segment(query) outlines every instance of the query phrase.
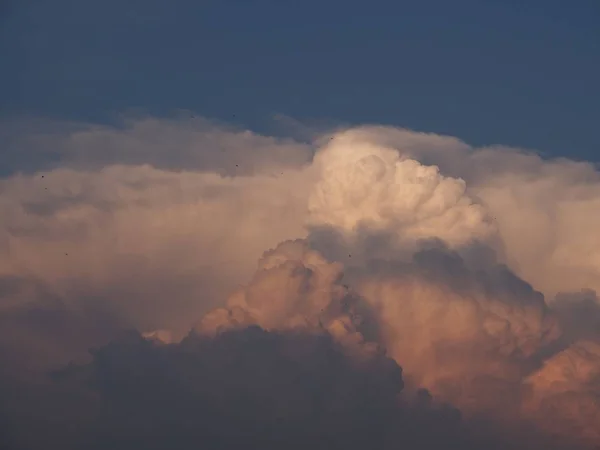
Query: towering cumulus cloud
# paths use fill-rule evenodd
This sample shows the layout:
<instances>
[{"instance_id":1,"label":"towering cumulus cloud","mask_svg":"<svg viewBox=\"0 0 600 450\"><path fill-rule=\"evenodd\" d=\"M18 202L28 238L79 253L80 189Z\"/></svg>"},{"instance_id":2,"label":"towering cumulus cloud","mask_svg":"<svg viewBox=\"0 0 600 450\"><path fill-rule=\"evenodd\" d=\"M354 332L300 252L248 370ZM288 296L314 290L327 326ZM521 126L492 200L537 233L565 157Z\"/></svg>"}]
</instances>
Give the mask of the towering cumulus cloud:
<instances>
[{"instance_id":1,"label":"towering cumulus cloud","mask_svg":"<svg viewBox=\"0 0 600 450\"><path fill-rule=\"evenodd\" d=\"M452 245L463 245L475 239L488 239L496 230L485 209L473 201L467 194L464 180L441 175L438 166L426 166L393 148L381 146L355 136L351 133L344 133L336 137L314 157L314 164L320 175L309 200L310 225L331 227L351 237L362 228L370 232L389 232L401 243L409 244L421 238L438 237Z\"/></svg>"},{"instance_id":2,"label":"towering cumulus cloud","mask_svg":"<svg viewBox=\"0 0 600 450\"><path fill-rule=\"evenodd\" d=\"M322 134L309 143L260 135L199 119L135 119L114 127L32 121L0 125L6 150L0 187L0 440L1 448L205 448L544 449L591 449L600 447L600 269L600 174L593 165L565 160L546 160L530 152L502 147L474 148L454 138L385 127L359 127Z\"/></svg>"}]
</instances>

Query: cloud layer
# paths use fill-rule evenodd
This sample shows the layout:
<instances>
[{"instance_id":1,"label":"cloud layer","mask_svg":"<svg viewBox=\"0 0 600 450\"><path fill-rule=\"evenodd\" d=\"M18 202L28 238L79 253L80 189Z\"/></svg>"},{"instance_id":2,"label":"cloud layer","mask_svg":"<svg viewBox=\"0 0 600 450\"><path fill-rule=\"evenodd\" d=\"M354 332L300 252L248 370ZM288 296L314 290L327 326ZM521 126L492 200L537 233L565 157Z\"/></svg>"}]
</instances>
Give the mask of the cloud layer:
<instances>
[{"instance_id":1,"label":"cloud layer","mask_svg":"<svg viewBox=\"0 0 600 450\"><path fill-rule=\"evenodd\" d=\"M26 438L29 417L54 439L80 446L83 439L147 447L140 437L149 426L194 440L211 434L214 445L224 445L225 427L234 427L239 444L250 422L258 431L246 442L296 438L300 449L324 433L339 446L371 441L377 449L409 442L420 448L438 448L444 440L429 440L421 427L432 427L458 447L537 448L549 436L558 445L600 445L600 306L595 293L600 287L600 242L595 231L600 224L600 174L593 165L565 160L546 160L523 150L499 147L476 149L454 138L385 127L366 126L323 133L309 143L258 135L201 119L183 117L171 119L135 118L115 127L87 126L39 121L4 123L0 128L8 150L0 185L0 380L8 408L3 416L15 430L17 441ZM74 399L53 429L44 418L64 390ZM77 360L56 385L43 375ZM71 432L65 423L79 415L88 434ZM102 348L126 328L137 332ZM231 383L242 384L245 376L248 388L233 396ZM136 392L126 392L134 377L143 381ZM147 413L143 401L151 394L155 412ZM30 400L21 402L11 392L24 392ZM276 436L263 431L279 422ZM325 416L317 426L315 411ZM88 355L90 346L104 349ZM131 411L127 419L117 410Z\"/></svg>"}]
</instances>

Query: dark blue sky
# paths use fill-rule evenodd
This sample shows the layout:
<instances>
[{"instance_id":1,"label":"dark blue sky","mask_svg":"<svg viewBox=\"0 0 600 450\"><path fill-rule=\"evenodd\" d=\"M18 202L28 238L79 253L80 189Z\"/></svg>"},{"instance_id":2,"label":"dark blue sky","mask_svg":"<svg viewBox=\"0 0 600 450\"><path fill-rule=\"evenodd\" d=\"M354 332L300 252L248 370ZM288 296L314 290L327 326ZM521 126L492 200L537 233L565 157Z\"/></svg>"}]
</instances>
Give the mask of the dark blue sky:
<instances>
[{"instance_id":1,"label":"dark blue sky","mask_svg":"<svg viewBox=\"0 0 600 450\"><path fill-rule=\"evenodd\" d=\"M11 0L5 1L0 24L0 115L35 114L86 120L107 120L116 113L133 108L162 115L176 109L191 109L201 115L233 121L265 132L273 114L284 114L299 119L383 123L454 135L476 145L500 143L538 149L552 154L600 160L600 0L427 0L411 1L265 0Z\"/></svg>"}]
</instances>

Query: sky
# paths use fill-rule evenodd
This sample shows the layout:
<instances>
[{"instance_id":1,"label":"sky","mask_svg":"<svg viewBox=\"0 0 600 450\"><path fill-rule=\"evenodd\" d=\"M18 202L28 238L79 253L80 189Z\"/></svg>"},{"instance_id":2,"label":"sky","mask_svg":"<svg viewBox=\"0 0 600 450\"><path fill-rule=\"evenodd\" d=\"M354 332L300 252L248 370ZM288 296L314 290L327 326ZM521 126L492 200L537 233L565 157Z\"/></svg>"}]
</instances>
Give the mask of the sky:
<instances>
[{"instance_id":1,"label":"sky","mask_svg":"<svg viewBox=\"0 0 600 450\"><path fill-rule=\"evenodd\" d=\"M108 0L104 2L22 0L0 3L0 450L69 449L318 449L597 450L600 446L600 178L597 153L598 2L519 2L499 1L344 2L206 1Z\"/></svg>"},{"instance_id":2,"label":"sky","mask_svg":"<svg viewBox=\"0 0 600 450\"><path fill-rule=\"evenodd\" d=\"M332 121L350 124L377 123L458 136L474 145L503 144L586 160L597 160L600 89L600 60L598 56L600 8L596 0L578 0L567 5L559 0L473 0L373 1L281 2L275 1L109 0L98 2L68 0L3 0L0 45L2 65L0 115L30 114L82 120L109 121L125 110L133 109L164 115L183 108L200 115L240 124L259 131L274 131L273 117L281 115L304 121Z\"/></svg>"}]
</instances>

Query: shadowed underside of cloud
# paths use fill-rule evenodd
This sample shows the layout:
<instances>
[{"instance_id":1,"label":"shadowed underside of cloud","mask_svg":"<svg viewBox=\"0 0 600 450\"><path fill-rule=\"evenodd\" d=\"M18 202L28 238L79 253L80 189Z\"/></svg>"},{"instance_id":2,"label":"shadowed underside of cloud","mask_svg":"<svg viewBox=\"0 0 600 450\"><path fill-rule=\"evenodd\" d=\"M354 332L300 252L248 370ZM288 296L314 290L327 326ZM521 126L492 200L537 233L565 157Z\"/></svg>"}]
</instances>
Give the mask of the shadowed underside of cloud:
<instances>
[{"instance_id":1,"label":"shadowed underside of cloud","mask_svg":"<svg viewBox=\"0 0 600 450\"><path fill-rule=\"evenodd\" d=\"M12 439L9 448L42 448L50 442L63 448L315 447L322 448L550 448L547 438L558 448L600 444L600 306L595 292L600 288L600 204L600 174L593 166L566 160L543 160L531 153L509 148L474 149L457 139L385 127L357 127L320 135L309 144L262 136L193 117L169 119L141 118L125 120L119 128L43 122L5 122L0 128L7 150L0 186L0 342L0 438ZM70 362L76 362L50 381L45 374ZM105 346L125 329L137 330Z\"/></svg>"},{"instance_id":2,"label":"shadowed underside of cloud","mask_svg":"<svg viewBox=\"0 0 600 450\"><path fill-rule=\"evenodd\" d=\"M108 423L95 439L125 441L131 436L131 444L156 446L159 438L165 445L172 446L174 437L188 443L196 441L206 446L257 446L275 448L280 445L295 445L301 448L319 441L336 446L357 445L356 438L364 445L382 437L395 406L395 399L402 387L401 372L394 362L382 357L363 363L354 362L338 350L333 340L327 335L279 334L263 332L260 328L251 327L241 331L222 334L217 339L202 339L192 335L179 344L158 347L132 335L127 342L118 342L96 352L92 365L67 370L62 376L67 380L79 379L101 393L106 402L101 413Z\"/></svg>"},{"instance_id":3,"label":"shadowed underside of cloud","mask_svg":"<svg viewBox=\"0 0 600 450\"><path fill-rule=\"evenodd\" d=\"M43 440L45 431L59 437L63 448L187 448L198 446L205 448L347 448L465 449L496 448L560 448L532 432L523 431L518 434L501 433L488 425L463 421L458 411L450 406L436 406L427 392L421 389L414 397L403 396L402 370L394 361L380 353L365 359L356 359L346 353L329 333L267 332L255 325L242 330L225 332L214 338L204 338L193 333L177 344L163 345L145 340L135 332L128 333L109 345L94 351L92 362L82 366L72 366L54 374L56 395L72 397L53 424L56 429L44 430L30 441ZM71 433L64 434L67 420Z\"/></svg>"}]
</instances>

